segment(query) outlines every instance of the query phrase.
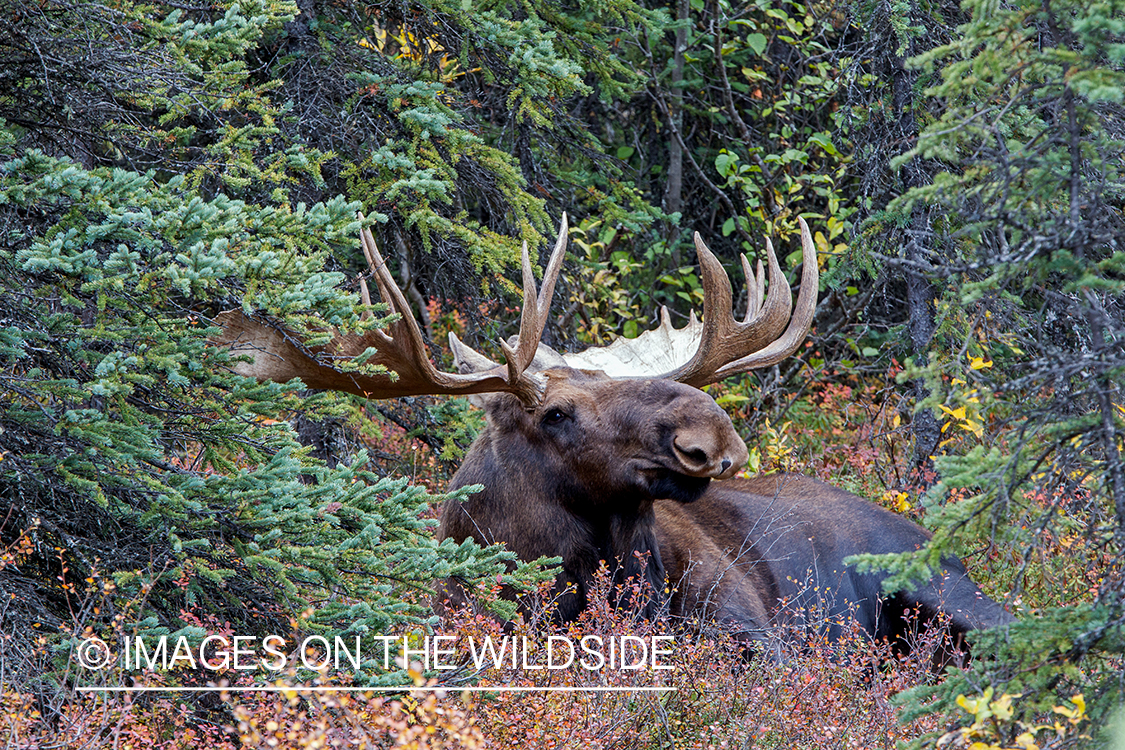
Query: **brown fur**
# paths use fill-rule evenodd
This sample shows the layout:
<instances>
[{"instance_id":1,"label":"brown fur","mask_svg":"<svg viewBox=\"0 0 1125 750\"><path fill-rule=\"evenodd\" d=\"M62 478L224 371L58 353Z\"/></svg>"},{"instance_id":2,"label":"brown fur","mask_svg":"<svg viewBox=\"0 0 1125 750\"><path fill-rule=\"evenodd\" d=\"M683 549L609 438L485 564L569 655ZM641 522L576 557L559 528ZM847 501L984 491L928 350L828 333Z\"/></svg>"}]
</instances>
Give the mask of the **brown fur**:
<instances>
[{"instance_id":1,"label":"brown fur","mask_svg":"<svg viewBox=\"0 0 1125 750\"><path fill-rule=\"evenodd\" d=\"M703 391L666 380L612 380L599 373L557 368L545 371L549 381L541 405L531 410L506 393L484 397L488 423L453 480L453 487L481 484L484 490L466 501L444 507L439 536L460 541L471 537L482 543L503 542L524 561L550 555L563 558L557 582L562 619L574 619L586 605L589 586L600 563L605 560L619 582L632 575L644 576L658 596L640 605L645 615L656 615L666 604L675 616L702 614L755 639L780 620L801 625L801 608L816 604L829 614L829 634L838 637L844 618L854 618L871 636L902 637L904 611L911 607L927 618L945 612L955 633L1007 623L1012 618L969 580L961 562L949 557L941 562L946 575L890 597L882 596L880 573L860 574L842 562L850 554L915 550L929 539L928 533L914 523L846 492L805 477L786 475L729 480L746 461L746 449L726 414ZM668 580L674 588L669 602L658 599Z\"/></svg>"}]
</instances>

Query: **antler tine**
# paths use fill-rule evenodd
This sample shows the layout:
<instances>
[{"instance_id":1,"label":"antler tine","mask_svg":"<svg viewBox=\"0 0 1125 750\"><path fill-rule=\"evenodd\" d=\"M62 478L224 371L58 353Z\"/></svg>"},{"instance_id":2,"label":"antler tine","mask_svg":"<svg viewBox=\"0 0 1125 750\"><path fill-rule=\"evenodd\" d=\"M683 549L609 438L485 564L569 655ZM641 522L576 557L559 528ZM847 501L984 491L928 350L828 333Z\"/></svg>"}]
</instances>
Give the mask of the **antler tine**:
<instances>
[{"instance_id":1,"label":"antler tine","mask_svg":"<svg viewBox=\"0 0 1125 750\"><path fill-rule=\"evenodd\" d=\"M409 307L407 300L392 277L369 229L361 229L361 245L382 300L388 305L390 312L399 314L399 319L391 322L385 330L371 330L364 339L373 338L379 353L379 362L398 374L422 385L422 392L445 393L496 390L495 383L500 376L499 367L470 375L441 372L430 362L421 330ZM517 377L507 379L509 389L526 402L533 402L537 397L540 389L539 385ZM365 282L361 279L361 296L366 304L370 304L370 295Z\"/></svg>"},{"instance_id":2,"label":"antler tine","mask_svg":"<svg viewBox=\"0 0 1125 750\"><path fill-rule=\"evenodd\" d=\"M760 259L757 264L757 273L756 278L751 272L751 267L745 255L741 253L740 257L746 281L747 293L747 310L742 322L747 323L757 315L762 306L764 294L763 267Z\"/></svg>"},{"instance_id":3,"label":"antler tine","mask_svg":"<svg viewBox=\"0 0 1125 750\"><path fill-rule=\"evenodd\" d=\"M365 308L361 314L361 319L366 320L371 319L370 307L373 305L367 285L362 275L358 276L358 277L361 299L361 301Z\"/></svg>"},{"instance_id":4,"label":"antler tine","mask_svg":"<svg viewBox=\"0 0 1125 750\"><path fill-rule=\"evenodd\" d=\"M363 250L383 300L387 303L391 311L401 314L399 320L392 322L386 330L374 330L367 334L375 337L382 362L399 374L408 373L419 382L433 383L433 393L460 393L505 390L512 392L526 404L535 404L541 396L543 385L537 379L525 377L526 363L522 364L518 357L509 356L505 369L497 365L480 372L470 373L446 373L439 370L430 362L421 331L402 292L395 282L378 250L373 237L368 229L364 228L361 233ZM527 277L531 274L531 290L534 297L534 278L524 249L525 297L527 289ZM366 303L370 298L366 286L361 281L361 293ZM505 388L496 387L496 380L507 383ZM457 341L456 348L470 349ZM484 356L474 352L482 361L489 362Z\"/></svg>"},{"instance_id":5,"label":"antler tine","mask_svg":"<svg viewBox=\"0 0 1125 750\"><path fill-rule=\"evenodd\" d=\"M765 290L765 285L764 266L760 259L758 259L756 269L756 305L759 311L761 309L763 302Z\"/></svg>"},{"instance_id":6,"label":"antler tine","mask_svg":"<svg viewBox=\"0 0 1125 750\"><path fill-rule=\"evenodd\" d=\"M793 303L791 289L787 279L780 268L772 242L768 236L766 238L769 290L761 311L761 319L768 319L768 330L763 332L762 341L771 341L784 330L786 324L790 318Z\"/></svg>"},{"instance_id":7,"label":"antler tine","mask_svg":"<svg viewBox=\"0 0 1125 750\"><path fill-rule=\"evenodd\" d=\"M743 322L735 321L732 310L732 293L729 278L718 260L705 244L697 232L695 242L700 265L704 295L704 320L698 346L692 359L666 376L691 385L700 386L716 381L716 372L731 360L764 347L783 331L789 318L792 302L790 288L779 266L771 243L767 239L767 257L769 265L769 292L763 304L761 270L756 284L749 272L749 265L743 257L748 291L748 310Z\"/></svg>"},{"instance_id":8,"label":"antler tine","mask_svg":"<svg viewBox=\"0 0 1125 750\"><path fill-rule=\"evenodd\" d=\"M537 292L535 279L526 242L522 246L523 300L520 329L516 347L511 347L503 339L499 342L505 356L509 372L509 378L512 383L523 373L533 360L546 324L557 278L564 258L568 232L568 217L564 211L561 220L557 240L544 273L542 287Z\"/></svg>"},{"instance_id":9,"label":"antler tine","mask_svg":"<svg viewBox=\"0 0 1125 750\"><path fill-rule=\"evenodd\" d=\"M400 318L389 325L390 335L384 330L376 329L370 332L385 347L397 342L400 346L405 343L413 354L417 354L428 364L429 362L421 332L405 298L391 276L384 260L379 252L373 236L369 228L365 227L361 231L361 245L381 298L388 306L390 312L399 314ZM365 282L361 277L360 284L361 297L366 305L371 305L370 295ZM361 222L364 218L362 212L359 216Z\"/></svg>"},{"instance_id":10,"label":"antler tine","mask_svg":"<svg viewBox=\"0 0 1125 750\"><path fill-rule=\"evenodd\" d=\"M788 326L780 337L760 350L733 361L719 368L716 374L716 380L751 370L776 364L793 353L804 339L814 319L818 292L819 272L815 246L806 222L799 217L802 245L802 258L803 268L800 293Z\"/></svg>"}]
</instances>

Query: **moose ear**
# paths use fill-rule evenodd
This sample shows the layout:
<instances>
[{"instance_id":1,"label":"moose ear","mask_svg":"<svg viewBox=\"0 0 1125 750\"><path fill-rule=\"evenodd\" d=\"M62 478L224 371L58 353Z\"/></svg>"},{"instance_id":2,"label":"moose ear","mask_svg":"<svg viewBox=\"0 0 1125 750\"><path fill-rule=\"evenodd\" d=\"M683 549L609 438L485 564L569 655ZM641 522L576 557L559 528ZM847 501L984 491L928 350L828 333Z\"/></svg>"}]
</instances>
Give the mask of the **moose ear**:
<instances>
[{"instance_id":1,"label":"moose ear","mask_svg":"<svg viewBox=\"0 0 1125 750\"><path fill-rule=\"evenodd\" d=\"M448 335L449 345L454 358L454 363L460 373L467 374L486 371L498 367L497 363L484 356L462 343L451 330Z\"/></svg>"},{"instance_id":2,"label":"moose ear","mask_svg":"<svg viewBox=\"0 0 1125 750\"><path fill-rule=\"evenodd\" d=\"M485 411L489 411L489 405L499 397L499 394L487 394L469 394L467 398L471 406L481 409Z\"/></svg>"},{"instance_id":3,"label":"moose ear","mask_svg":"<svg viewBox=\"0 0 1125 750\"><path fill-rule=\"evenodd\" d=\"M454 333L450 332L448 336L449 346L454 358L455 366L461 374L470 374L487 371L499 367L497 363L464 344ZM567 363L561 355L549 346L539 343L533 359L527 368L528 373L535 374L551 368L566 367ZM483 393L468 395L470 405L487 410L496 397L504 394ZM519 338L514 336L508 339L509 346L515 346Z\"/></svg>"},{"instance_id":4,"label":"moose ear","mask_svg":"<svg viewBox=\"0 0 1125 750\"><path fill-rule=\"evenodd\" d=\"M536 353L528 369L534 372L542 372L549 369L556 368L566 368L568 365L564 357L552 348L542 343L539 343Z\"/></svg>"},{"instance_id":5,"label":"moose ear","mask_svg":"<svg viewBox=\"0 0 1125 750\"><path fill-rule=\"evenodd\" d=\"M454 365L461 374L470 374L486 371L499 366L495 362L462 343L452 331L448 335L449 346L454 358ZM468 395L469 403L475 407L489 412L491 404L504 394L494 393L475 393Z\"/></svg>"},{"instance_id":6,"label":"moose ear","mask_svg":"<svg viewBox=\"0 0 1125 750\"><path fill-rule=\"evenodd\" d=\"M450 332L448 336L449 346L454 358L454 363L460 373L467 374L486 371L498 367L497 363L461 342L454 333ZM539 343L532 361L527 368L530 373L537 373L548 369L568 366L563 356L547 345ZM515 346L519 337L513 336L508 339L508 346Z\"/></svg>"}]
</instances>

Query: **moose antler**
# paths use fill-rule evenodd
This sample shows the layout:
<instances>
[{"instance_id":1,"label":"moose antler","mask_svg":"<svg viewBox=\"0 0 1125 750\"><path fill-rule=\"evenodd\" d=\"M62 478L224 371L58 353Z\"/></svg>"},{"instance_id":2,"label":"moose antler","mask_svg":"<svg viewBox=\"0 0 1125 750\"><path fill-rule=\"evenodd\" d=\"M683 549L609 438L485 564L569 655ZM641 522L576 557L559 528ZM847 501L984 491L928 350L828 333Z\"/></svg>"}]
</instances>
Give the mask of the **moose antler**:
<instances>
[{"instance_id":1,"label":"moose antler","mask_svg":"<svg viewBox=\"0 0 1125 750\"><path fill-rule=\"evenodd\" d=\"M732 311L732 291L729 279L721 264L696 232L694 239L700 264L704 296L704 319L701 324L692 312L688 325L680 329L673 328L666 308L661 309L661 325L634 339L619 338L610 345L563 356L568 366L584 369L597 369L617 377L667 378L698 387L744 372L774 364L789 356L800 344L812 323L818 288L818 265L813 240L804 219L799 218L802 243L803 270L800 293L794 313L790 286L780 270L771 241L766 240L769 269L769 293L763 304L763 263L758 263L756 277L751 275L749 263L743 254L742 263L747 281L748 309L742 321L735 320Z\"/></svg>"},{"instance_id":2,"label":"moose antler","mask_svg":"<svg viewBox=\"0 0 1125 750\"><path fill-rule=\"evenodd\" d=\"M545 272L541 289L537 291L526 242L522 249L524 300L519 334L515 347L501 341L506 363L471 373L447 373L438 370L429 360L421 332L404 297L391 276L368 228L361 230L362 247L382 300L400 317L383 330L374 329L363 334L338 335L323 347L307 348L291 332L237 310L225 311L216 317L223 330L216 343L228 345L233 355L250 355L251 361L236 362L232 368L239 375L282 382L298 377L310 388L342 391L370 398L387 398L416 395L453 395L510 391L528 406L541 400L546 380L529 369L546 322L556 280L561 267L567 238L567 216L562 216L558 238ZM385 366L387 373L365 373L338 367L341 363L364 357L363 363ZM365 306L372 302L365 280L360 279L360 294ZM451 336L451 345L468 350Z\"/></svg>"},{"instance_id":3,"label":"moose antler","mask_svg":"<svg viewBox=\"0 0 1125 750\"><path fill-rule=\"evenodd\" d=\"M310 388L344 391L373 399L415 395L451 395L510 392L530 407L540 402L547 383L533 362L538 351L546 362L582 369L601 370L613 377L672 379L697 387L744 372L774 364L791 355L804 339L814 316L818 286L818 265L812 237L804 220L799 219L802 242L803 269L800 294L794 309L791 290L779 267L772 243L767 239L769 292L766 296L762 262L753 276L747 259L741 256L747 283L748 310L741 322L732 315L732 288L722 265L696 232L695 239L704 293L704 317L701 323L692 312L688 325L680 329L673 328L666 307L661 309L661 325L635 339L619 339L608 346L560 356L539 343L547 318L567 239L567 218L564 213L541 288L537 290L526 243L522 250L524 301L519 334L514 344L500 341L506 363L498 364L461 343L451 332L449 342L461 371L456 373L439 372L429 360L422 335L404 297L391 276L368 228L361 231L362 247L383 302L399 317L384 330L335 336L325 347L307 347L289 331L234 309L216 316L224 330L216 343L230 345L232 354L252 357L233 366L236 373L262 380L286 381L298 377ZM340 366L358 358L360 362L384 366L389 373L367 373ZM366 306L372 303L366 282L360 278L360 295Z\"/></svg>"}]
</instances>

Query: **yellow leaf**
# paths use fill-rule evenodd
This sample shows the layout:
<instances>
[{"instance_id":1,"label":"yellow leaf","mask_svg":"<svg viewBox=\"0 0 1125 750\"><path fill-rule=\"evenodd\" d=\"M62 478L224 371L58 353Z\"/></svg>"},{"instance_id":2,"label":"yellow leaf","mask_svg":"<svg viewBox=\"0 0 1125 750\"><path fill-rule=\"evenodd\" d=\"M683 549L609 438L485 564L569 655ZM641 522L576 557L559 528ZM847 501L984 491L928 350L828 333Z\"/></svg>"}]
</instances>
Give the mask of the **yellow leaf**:
<instances>
[{"instance_id":1,"label":"yellow leaf","mask_svg":"<svg viewBox=\"0 0 1125 750\"><path fill-rule=\"evenodd\" d=\"M1070 719L1072 723L1077 723L1085 718L1085 703L1083 694L1080 693L1073 696L1071 701L1076 707L1074 710L1064 706L1055 706L1053 711L1064 716Z\"/></svg>"},{"instance_id":2,"label":"yellow leaf","mask_svg":"<svg viewBox=\"0 0 1125 750\"><path fill-rule=\"evenodd\" d=\"M991 360L985 361L983 357L975 357L971 355L969 357L971 370L979 370L993 367L993 362Z\"/></svg>"},{"instance_id":3,"label":"yellow leaf","mask_svg":"<svg viewBox=\"0 0 1125 750\"><path fill-rule=\"evenodd\" d=\"M995 716L999 719L1005 721L1011 719L1013 715L1013 710L1011 706L1014 695L1005 694L991 704L991 708Z\"/></svg>"},{"instance_id":4,"label":"yellow leaf","mask_svg":"<svg viewBox=\"0 0 1125 750\"><path fill-rule=\"evenodd\" d=\"M822 232L818 231L814 235L814 241L818 251L822 255L830 253L830 245Z\"/></svg>"},{"instance_id":5,"label":"yellow leaf","mask_svg":"<svg viewBox=\"0 0 1125 750\"><path fill-rule=\"evenodd\" d=\"M969 713L978 721L982 721L990 717L991 713L988 707L993 694L993 687L988 687L983 692L982 696L977 699L972 699L962 695L957 696L956 702Z\"/></svg>"},{"instance_id":6,"label":"yellow leaf","mask_svg":"<svg viewBox=\"0 0 1125 750\"><path fill-rule=\"evenodd\" d=\"M963 420L966 418L966 411L965 407L960 407L956 409L952 409L942 404L940 407L942 411L956 419Z\"/></svg>"}]
</instances>

